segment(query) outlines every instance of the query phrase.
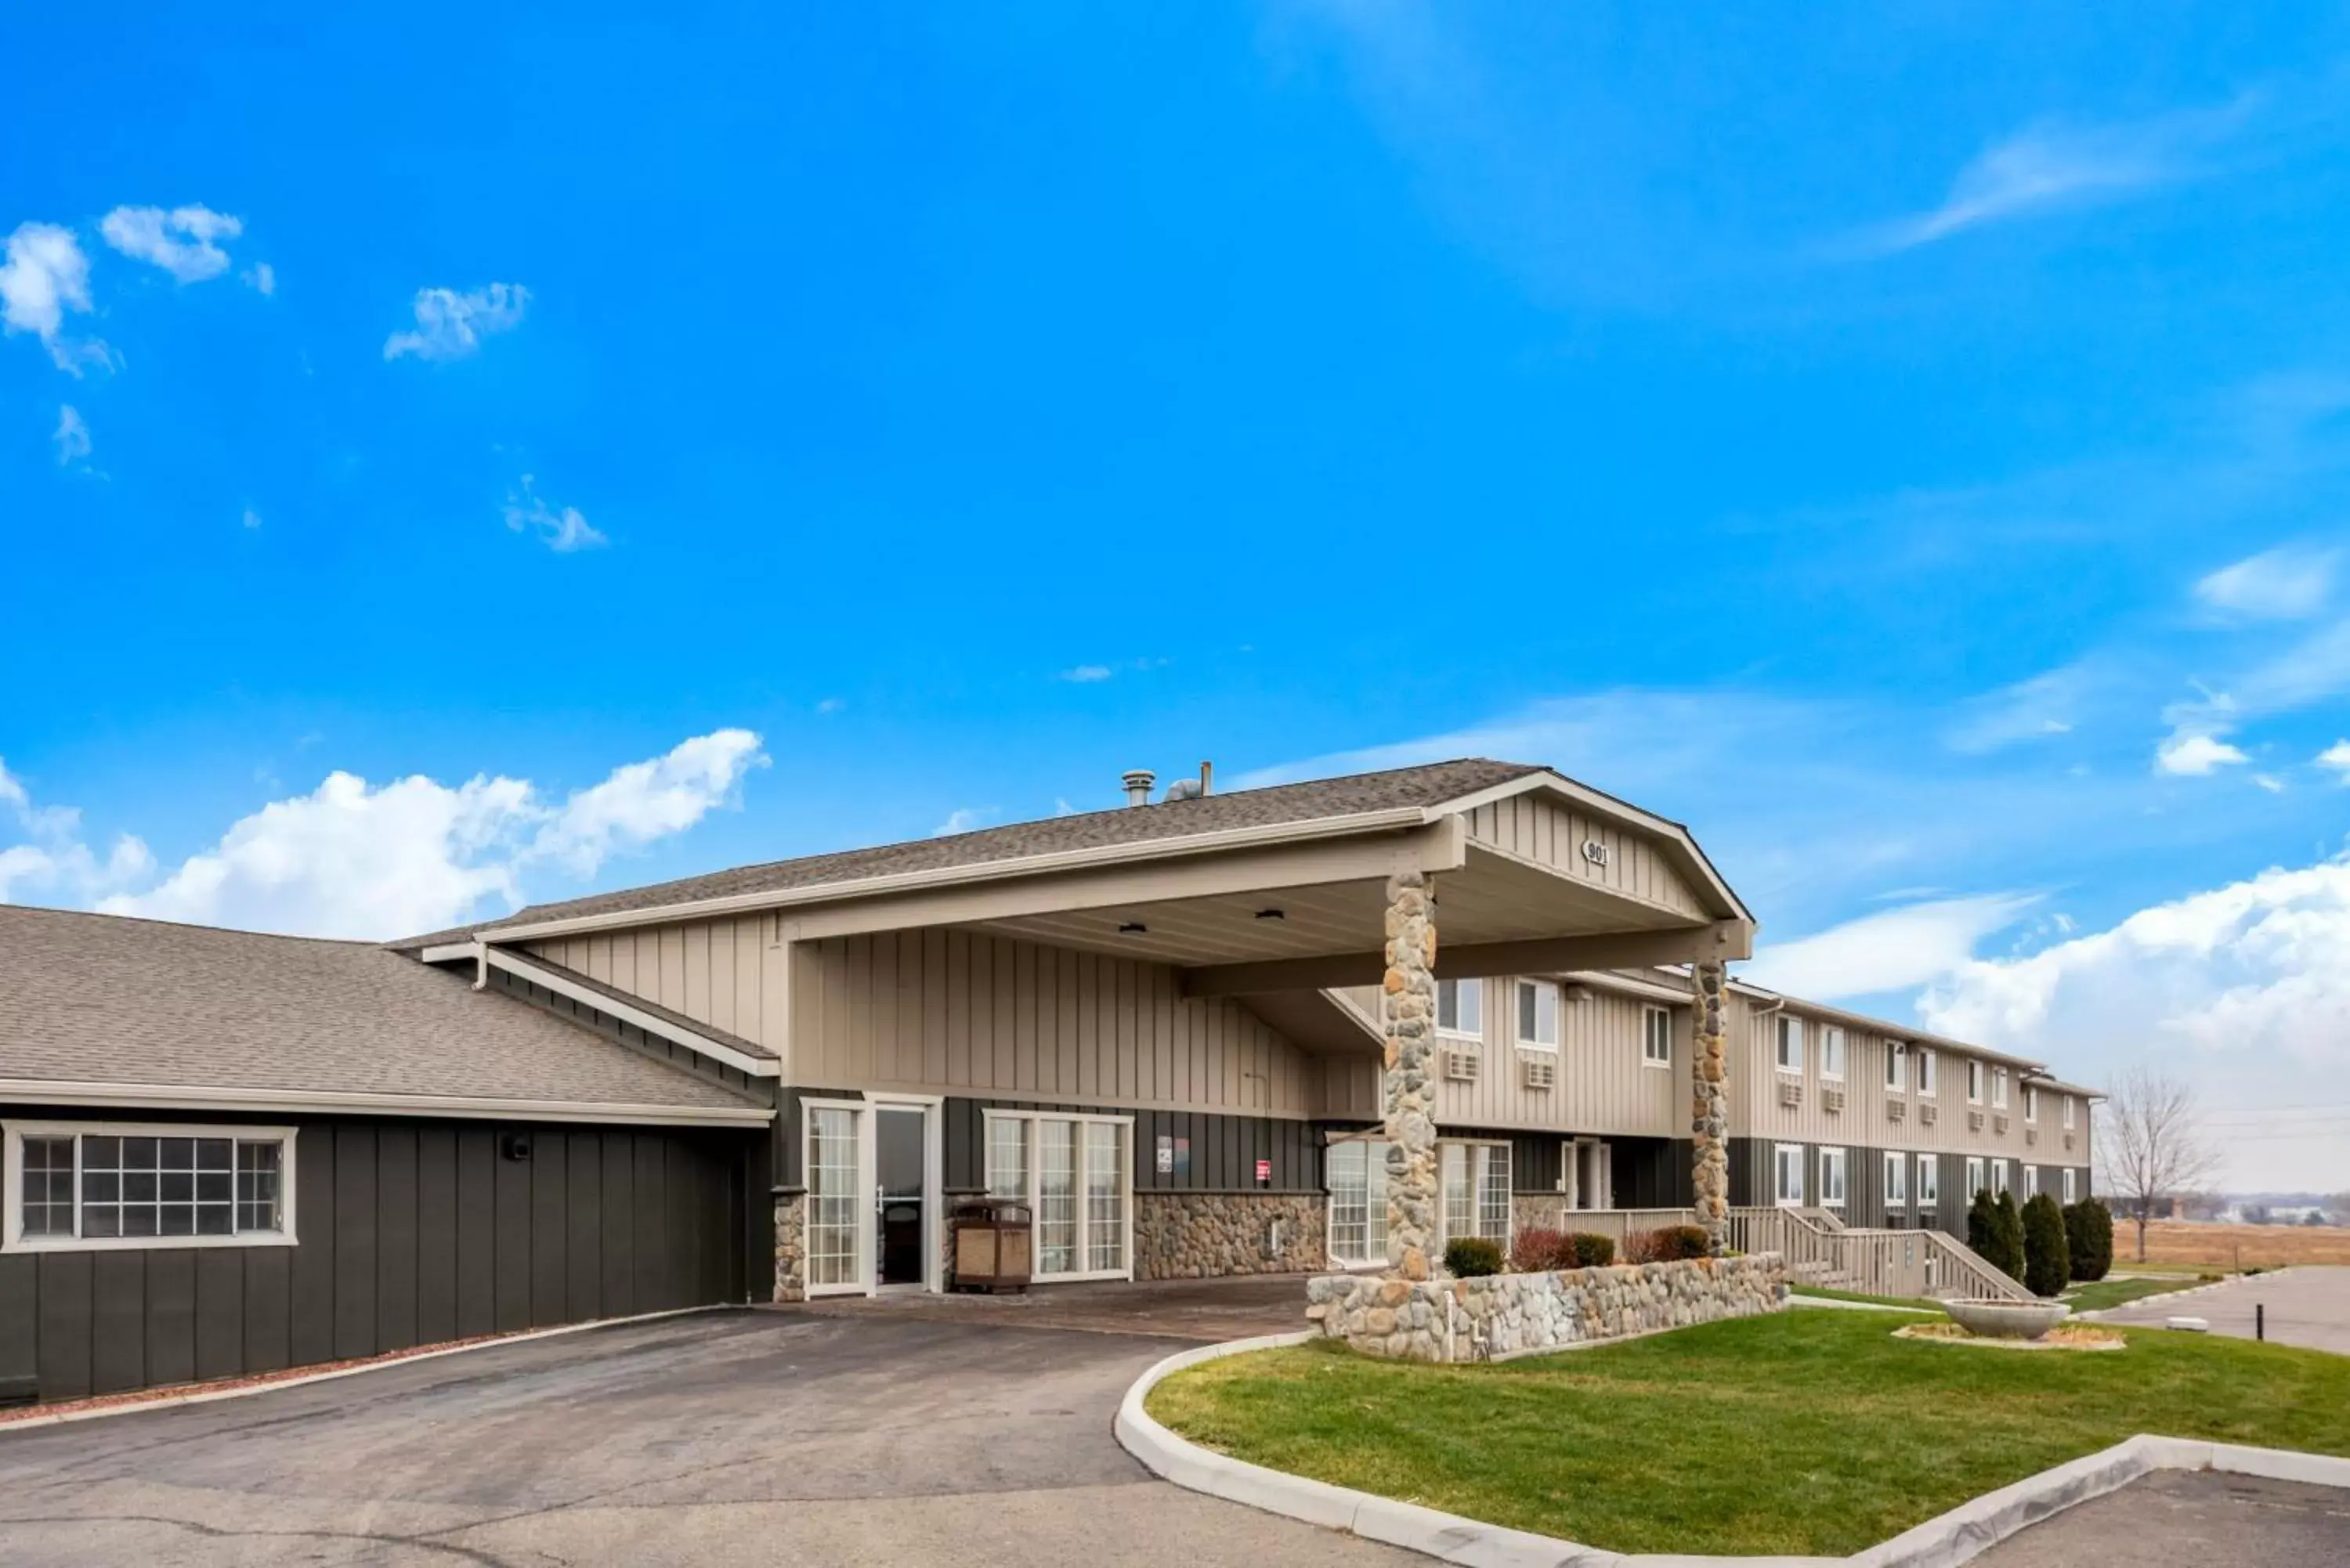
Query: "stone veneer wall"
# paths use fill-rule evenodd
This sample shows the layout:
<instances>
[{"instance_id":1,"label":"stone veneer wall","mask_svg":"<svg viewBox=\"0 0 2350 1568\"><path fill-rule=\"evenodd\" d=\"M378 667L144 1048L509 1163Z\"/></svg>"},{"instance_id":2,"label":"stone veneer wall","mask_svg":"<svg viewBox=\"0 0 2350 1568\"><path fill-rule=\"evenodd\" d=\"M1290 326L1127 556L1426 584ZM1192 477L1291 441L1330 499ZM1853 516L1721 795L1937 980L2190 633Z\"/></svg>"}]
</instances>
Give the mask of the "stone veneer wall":
<instances>
[{"instance_id":1,"label":"stone veneer wall","mask_svg":"<svg viewBox=\"0 0 2350 1568\"><path fill-rule=\"evenodd\" d=\"M1139 1280L1189 1278L1306 1272L1326 1267L1325 1199L1320 1194L1136 1192L1133 1272ZM1283 1244L1277 1256L1266 1256L1267 1226L1277 1220L1284 1224Z\"/></svg>"},{"instance_id":2,"label":"stone veneer wall","mask_svg":"<svg viewBox=\"0 0 2350 1568\"><path fill-rule=\"evenodd\" d=\"M774 1206L774 1249L775 1263L773 1301L781 1303L803 1301L806 1294L805 1221L806 1200L804 1191L775 1195Z\"/></svg>"},{"instance_id":3,"label":"stone veneer wall","mask_svg":"<svg viewBox=\"0 0 2350 1568\"><path fill-rule=\"evenodd\" d=\"M1388 1358L1447 1364L1498 1359L1781 1309L1788 1294L1779 1255L1767 1253L1739 1257L1425 1282L1353 1276L1323 1276L1308 1281L1306 1315L1325 1337L1341 1339L1358 1351Z\"/></svg>"}]
</instances>

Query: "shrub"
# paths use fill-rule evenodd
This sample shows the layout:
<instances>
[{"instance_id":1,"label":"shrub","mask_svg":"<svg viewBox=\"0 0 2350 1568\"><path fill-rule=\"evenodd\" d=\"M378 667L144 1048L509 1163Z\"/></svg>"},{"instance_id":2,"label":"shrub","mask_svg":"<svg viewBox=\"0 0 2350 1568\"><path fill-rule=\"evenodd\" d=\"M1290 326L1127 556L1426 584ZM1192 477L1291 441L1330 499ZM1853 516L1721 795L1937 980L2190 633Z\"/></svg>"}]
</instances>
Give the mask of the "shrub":
<instances>
[{"instance_id":1,"label":"shrub","mask_svg":"<svg viewBox=\"0 0 2350 1568\"><path fill-rule=\"evenodd\" d=\"M1463 1278L1498 1274L1502 1272L1503 1260L1500 1243L1482 1238L1457 1238L1448 1242L1444 1254L1445 1268L1453 1277Z\"/></svg>"},{"instance_id":2,"label":"shrub","mask_svg":"<svg viewBox=\"0 0 2350 1568\"><path fill-rule=\"evenodd\" d=\"M1991 1259L1998 1246L1996 1236L1997 1220L1995 1199L1988 1188L1979 1189L1972 1195L1968 1208L1966 1241L1969 1248L1987 1260Z\"/></svg>"},{"instance_id":3,"label":"shrub","mask_svg":"<svg viewBox=\"0 0 2350 1568\"><path fill-rule=\"evenodd\" d=\"M2026 1261L2022 1220L2012 1191L2002 1191L1997 1196L1993 1213L1992 1238L1995 1251L1984 1256L2020 1283L2023 1279Z\"/></svg>"},{"instance_id":4,"label":"shrub","mask_svg":"<svg viewBox=\"0 0 2350 1568\"><path fill-rule=\"evenodd\" d=\"M1630 1233L1625 1241L1624 1253L1626 1262L1638 1263L1697 1260L1710 1256L1710 1237L1701 1226L1685 1224Z\"/></svg>"},{"instance_id":5,"label":"shrub","mask_svg":"<svg viewBox=\"0 0 2350 1568\"><path fill-rule=\"evenodd\" d=\"M2024 1285L2035 1295L2048 1299L2059 1295L2072 1276L2069 1245L2062 1210L2053 1196L2040 1192L2027 1201L2022 1211L2025 1256Z\"/></svg>"},{"instance_id":6,"label":"shrub","mask_svg":"<svg viewBox=\"0 0 2350 1568\"><path fill-rule=\"evenodd\" d=\"M1614 1262L1616 1248L1613 1239L1606 1235L1594 1233L1573 1233L1567 1239L1573 1249L1575 1267L1607 1267Z\"/></svg>"},{"instance_id":7,"label":"shrub","mask_svg":"<svg viewBox=\"0 0 2350 1568\"><path fill-rule=\"evenodd\" d=\"M2113 1248L2113 1227L2111 1211L2100 1199L2089 1198L2064 1208L2064 1214L2073 1280L2089 1282L2104 1279L2111 1267Z\"/></svg>"},{"instance_id":8,"label":"shrub","mask_svg":"<svg viewBox=\"0 0 2350 1568\"><path fill-rule=\"evenodd\" d=\"M1544 1227L1530 1227L1517 1232L1513 1239L1510 1260L1511 1269L1522 1272L1552 1272L1575 1266L1571 1247L1565 1235L1557 1230Z\"/></svg>"}]
</instances>

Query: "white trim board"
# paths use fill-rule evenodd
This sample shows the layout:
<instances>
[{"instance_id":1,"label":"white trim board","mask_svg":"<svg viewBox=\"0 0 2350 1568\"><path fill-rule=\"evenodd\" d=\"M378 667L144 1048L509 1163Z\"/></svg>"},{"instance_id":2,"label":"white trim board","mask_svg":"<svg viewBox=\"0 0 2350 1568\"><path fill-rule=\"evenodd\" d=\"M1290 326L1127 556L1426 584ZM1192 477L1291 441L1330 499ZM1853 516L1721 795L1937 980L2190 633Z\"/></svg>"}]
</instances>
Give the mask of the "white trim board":
<instances>
[{"instance_id":1,"label":"white trim board","mask_svg":"<svg viewBox=\"0 0 2350 1568\"><path fill-rule=\"evenodd\" d=\"M2214 1470L2350 1490L2350 1459L2142 1435L1968 1501L1887 1542L1846 1557L1624 1554L1488 1523L1253 1465L1193 1445L1151 1418L1144 1405L1152 1387L1176 1372L1228 1355L1304 1344L1316 1335L1304 1331L1201 1346L1167 1357L1146 1370L1127 1390L1113 1423L1117 1441L1153 1473L1180 1487L1451 1562L1487 1568L1954 1568L2002 1541L2072 1506L2108 1494L2157 1469Z\"/></svg>"},{"instance_id":2,"label":"white trim board","mask_svg":"<svg viewBox=\"0 0 2350 1568\"><path fill-rule=\"evenodd\" d=\"M300 1113L606 1124L767 1127L775 1117L774 1109L747 1104L739 1108L567 1102L478 1097L42 1080L0 1079L0 1103L203 1112L233 1111L275 1115Z\"/></svg>"},{"instance_id":3,"label":"white trim board","mask_svg":"<svg viewBox=\"0 0 2350 1568\"><path fill-rule=\"evenodd\" d=\"M670 1021L623 1000L574 981L529 957L484 944L479 954L486 964L676 1044L753 1077L777 1078L782 1065L775 1057L754 1057L685 1025Z\"/></svg>"}]
</instances>

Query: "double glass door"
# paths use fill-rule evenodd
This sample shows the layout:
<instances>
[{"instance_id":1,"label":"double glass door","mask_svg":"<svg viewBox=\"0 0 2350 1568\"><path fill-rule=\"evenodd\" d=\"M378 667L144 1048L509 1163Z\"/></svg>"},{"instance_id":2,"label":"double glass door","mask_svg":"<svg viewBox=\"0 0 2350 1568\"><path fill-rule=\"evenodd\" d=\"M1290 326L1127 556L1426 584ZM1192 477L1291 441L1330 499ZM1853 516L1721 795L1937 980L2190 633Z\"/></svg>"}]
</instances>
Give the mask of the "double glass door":
<instances>
[{"instance_id":1,"label":"double glass door","mask_svg":"<svg viewBox=\"0 0 2350 1568\"><path fill-rule=\"evenodd\" d=\"M931 1283L936 1253L935 1106L925 1104L811 1102L804 1107L807 1196L806 1251L807 1287L811 1294L865 1293L882 1287L924 1288Z\"/></svg>"}]
</instances>

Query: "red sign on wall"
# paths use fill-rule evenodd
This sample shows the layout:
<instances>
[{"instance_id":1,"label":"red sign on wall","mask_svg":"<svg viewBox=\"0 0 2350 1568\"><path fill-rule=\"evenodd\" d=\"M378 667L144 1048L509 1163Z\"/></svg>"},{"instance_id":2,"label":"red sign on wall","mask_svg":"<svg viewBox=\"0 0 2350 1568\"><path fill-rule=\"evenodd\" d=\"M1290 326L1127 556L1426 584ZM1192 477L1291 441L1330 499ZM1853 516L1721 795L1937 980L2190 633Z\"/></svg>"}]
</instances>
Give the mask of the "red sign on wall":
<instances>
[{"instance_id":1,"label":"red sign on wall","mask_svg":"<svg viewBox=\"0 0 2350 1568\"><path fill-rule=\"evenodd\" d=\"M1272 1175L1272 1161L1260 1158L1255 1163L1256 1179L1260 1182L1269 1182Z\"/></svg>"}]
</instances>

